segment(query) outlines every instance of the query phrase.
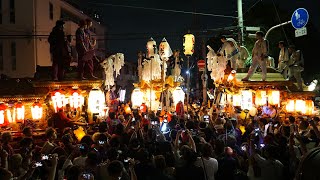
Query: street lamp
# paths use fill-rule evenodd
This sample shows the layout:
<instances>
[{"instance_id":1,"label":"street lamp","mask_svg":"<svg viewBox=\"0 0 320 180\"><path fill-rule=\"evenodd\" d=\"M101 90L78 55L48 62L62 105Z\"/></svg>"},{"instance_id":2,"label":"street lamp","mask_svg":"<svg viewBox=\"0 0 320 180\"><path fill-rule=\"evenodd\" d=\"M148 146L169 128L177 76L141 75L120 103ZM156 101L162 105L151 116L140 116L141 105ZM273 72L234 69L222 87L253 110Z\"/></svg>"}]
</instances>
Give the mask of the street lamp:
<instances>
[{"instance_id":1,"label":"street lamp","mask_svg":"<svg viewBox=\"0 0 320 180\"><path fill-rule=\"evenodd\" d=\"M190 67L189 60L190 56L192 56L194 52L194 50L195 38L193 34L187 33L189 34L185 34L183 38L183 51L185 55L186 57L187 55L187 72L190 71ZM190 87L190 73L187 73L187 114L188 112L189 101Z\"/></svg>"}]
</instances>

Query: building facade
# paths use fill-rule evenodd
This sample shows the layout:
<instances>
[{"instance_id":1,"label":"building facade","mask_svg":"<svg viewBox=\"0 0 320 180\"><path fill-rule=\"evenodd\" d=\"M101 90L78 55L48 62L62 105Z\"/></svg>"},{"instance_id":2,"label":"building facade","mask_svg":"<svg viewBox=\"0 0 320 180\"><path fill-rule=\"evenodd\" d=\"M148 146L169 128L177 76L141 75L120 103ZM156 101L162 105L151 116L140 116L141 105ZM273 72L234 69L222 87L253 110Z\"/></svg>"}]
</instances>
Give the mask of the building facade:
<instances>
[{"instance_id":1,"label":"building facade","mask_svg":"<svg viewBox=\"0 0 320 180\"><path fill-rule=\"evenodd\" d=\"M42 66L51 66L51 61L49 49L48 37L57 20L61 19L65 21L65 35L74 35L76 30L78 27L78 22L82 19L92 19L79 10L62 0L0 0L0 74L4 74L12 78L16 78L33 77L36 70L37 65ZM92 29L93 35L97 40L97 48L104 49L105 45L105 28L94 20Z\"/></svg>"}]
</instances>

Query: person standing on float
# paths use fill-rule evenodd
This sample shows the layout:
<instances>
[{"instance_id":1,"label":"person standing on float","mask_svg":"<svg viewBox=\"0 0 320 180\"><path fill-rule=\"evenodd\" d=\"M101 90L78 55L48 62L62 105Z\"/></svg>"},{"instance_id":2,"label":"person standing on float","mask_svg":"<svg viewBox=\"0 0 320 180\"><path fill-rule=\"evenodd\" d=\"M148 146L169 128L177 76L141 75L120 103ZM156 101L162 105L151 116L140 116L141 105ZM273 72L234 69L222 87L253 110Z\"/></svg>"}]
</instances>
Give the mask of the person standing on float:
<instances>
[{"instance_id":1,"label":"person standing on float","mask_svg":"<svg viewBox=\"0 0 320 180\"><path fill-rule=\"evenodd\" d=\"M252 51L252 65L251 65L247 74L245 78L242 79L242 81L248 81L252 76L255 72L258 66L260 65L262 72L262 81L265 81L266 79L267 70L266 65L266 60L268 56L267 54L268 50L267 46L267 42L264 38L264 33L260 31L256 32L256 37L257 41L256 41Z\"/></svg>"}]
</instances>

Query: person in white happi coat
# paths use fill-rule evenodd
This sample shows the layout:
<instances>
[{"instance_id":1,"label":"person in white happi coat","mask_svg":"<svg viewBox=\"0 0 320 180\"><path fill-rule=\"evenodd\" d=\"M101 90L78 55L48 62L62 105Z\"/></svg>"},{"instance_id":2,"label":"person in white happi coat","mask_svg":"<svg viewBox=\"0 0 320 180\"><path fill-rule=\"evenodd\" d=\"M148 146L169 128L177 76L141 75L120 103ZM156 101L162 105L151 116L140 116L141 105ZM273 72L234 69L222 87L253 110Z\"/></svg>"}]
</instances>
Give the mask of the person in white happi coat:
<instances>
[{"instance_id":1,"label":"person in white happi coat","mask_svg":"<svg viewBox=\"0 0 320 180\"><path fill-rule=\"evenodd\" d=\"M264 38L264 33L260 31L256 32L256 37L257 41L256 41L252 51L252 64L249 69L248 73L246 77L241 80L244 81L248 81L250 77L254 74L259 64L262 71L262 81L265 81L266 79L267 70L266 65L266 60L268 57L267 53L268 53L267 41Z\"/></svg>"},{"instance_id":2,"label":"person in white happi coat","mask_svg":"<svg viewBox=\"0 0 320 180\"><path fill-rule=\"evenodd\" d=\"M296 50L296 48L294 45L290 45L288 49L289 54L291 54L290 57L288 65L289 67L289 79L295 78L297 82L298 88L299 91L303 91L302 85L303 81L301 75L301 73L304 69L304 61L302 53L300 50Z\"/></svg>"},{"instance_id":3,"label":"person in white happi coat","mask_svg":"<svg viewBox=\"0 0 320 180\"><path fill-rule=\"evenodd\" d=\"M242 44L238 43L239 50L239 54L237 63L237 67L240 68L245 68L245 63L249 57L249 53L246 47L241 45Z\"/></svg>"},{"instance_id":4,"label":"person in white happi coat","mask_svg":"<svg viewBox=\"0 0 320 180\"><path fill-rule=\"evenodd\" d=\"M284 41L280 41L278 44L278 46L280 49L279 57L278 62L278 69L282 74L285 79L289 78L288 77L288 73L289 69L288 67L289 55L288 49L285 46Z\"/></svg>"},{"instance_id":5,"label":"person in white happi coat","mask_svg":"<svg viewBox=\"0 0 320 180\"><path fill-rule=\"evenodd\" d=\"M165 84L165 88L163 92L162 91L160 98L163 111L164 110L168 112L172 111L171 110L171 106L173 102L173 98L172 94L169 89L170 86L167 84Z\"/></svg>"},{"instance_id":6,"label":"person in white happi coat","mask_svg":"<svg viewBox=\"0 0 320 180\"><path fill-rule=\"evenodd\" d=\"M219 52L220 55L225 55L225 56L229 61L230 59L231 67L233 70L237 70L237 61L239 54L239 50L238 46L236 42L233 38L227 38L224 36L222 36L221 39L220 39L223 44Z\"/></svg>"}]
</instances>

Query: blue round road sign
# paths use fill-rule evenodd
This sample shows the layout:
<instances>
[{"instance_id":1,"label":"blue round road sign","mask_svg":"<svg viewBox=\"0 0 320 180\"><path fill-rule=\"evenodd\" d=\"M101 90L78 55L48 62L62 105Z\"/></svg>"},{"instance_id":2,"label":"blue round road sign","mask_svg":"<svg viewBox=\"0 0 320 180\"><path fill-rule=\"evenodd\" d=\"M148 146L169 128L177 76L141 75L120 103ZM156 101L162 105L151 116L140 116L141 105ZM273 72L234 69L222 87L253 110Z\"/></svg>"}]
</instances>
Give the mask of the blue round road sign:
<instances>
[{"instance_id":1,"label":"blue round road sign","mask_svg":"<svg viewBox=\"0 0 320 180\"><path fill-rule=\"evenodd\" d=\"M299 9L295 10L292 16L291 21L292 25L295 29L299 29L305 27L308 22L309 16L308 11L304 8L297 8Z\"/></svg>"}]
</instances>

